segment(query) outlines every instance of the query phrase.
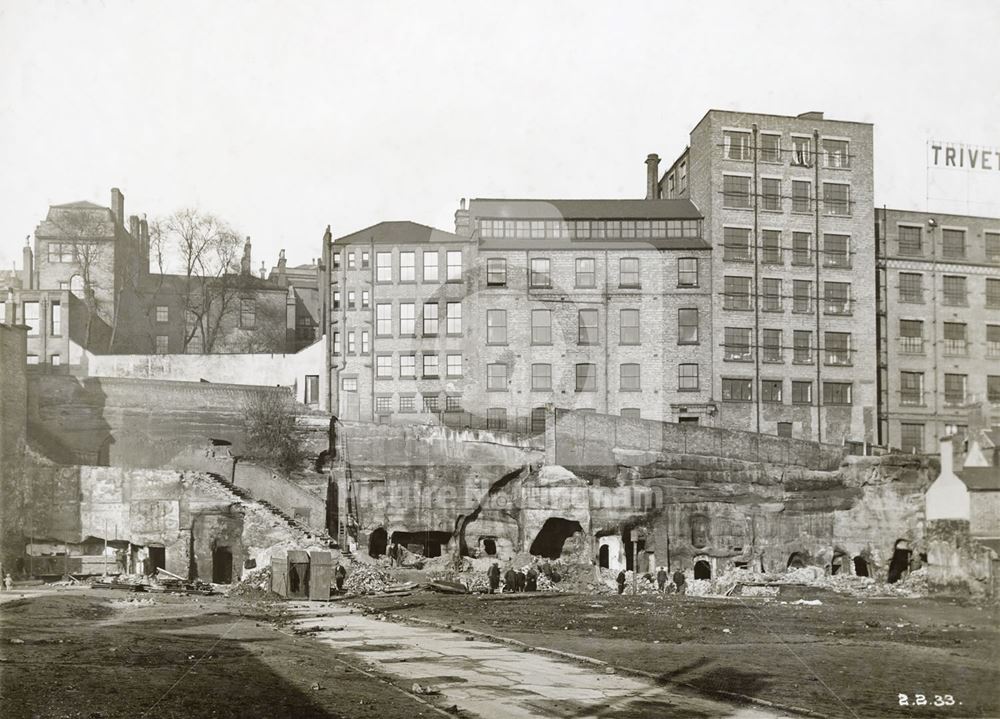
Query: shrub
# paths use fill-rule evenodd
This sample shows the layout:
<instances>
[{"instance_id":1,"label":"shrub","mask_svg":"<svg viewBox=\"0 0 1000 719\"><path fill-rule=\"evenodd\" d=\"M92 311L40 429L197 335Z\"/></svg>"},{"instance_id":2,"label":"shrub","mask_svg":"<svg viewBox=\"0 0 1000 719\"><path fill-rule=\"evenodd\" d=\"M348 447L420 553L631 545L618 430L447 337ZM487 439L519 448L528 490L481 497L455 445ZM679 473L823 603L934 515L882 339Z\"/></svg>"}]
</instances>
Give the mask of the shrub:
<instances>
[{"instance_id":1,"label":"shrub","mask_svg":"<svg viewBox=\"0 0 1000 719\"><path fill-rule=\"evenodd\" d=\"M299 436L296 431L296 423L293 403L288 395L271 391L247 392L244 399L243 410L246 438L247 456L274 464L286 472L290 472L300 468L305 458L305 453Z\"/></svg>"}]
</instances>

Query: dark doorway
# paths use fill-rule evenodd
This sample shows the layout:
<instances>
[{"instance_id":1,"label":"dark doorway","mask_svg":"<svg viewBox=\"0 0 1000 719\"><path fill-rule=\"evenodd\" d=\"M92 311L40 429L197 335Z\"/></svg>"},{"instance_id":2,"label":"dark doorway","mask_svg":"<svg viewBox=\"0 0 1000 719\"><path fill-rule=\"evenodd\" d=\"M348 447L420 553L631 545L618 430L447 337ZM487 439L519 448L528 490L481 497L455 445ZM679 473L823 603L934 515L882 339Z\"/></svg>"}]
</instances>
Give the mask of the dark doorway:
<instances>
[{"instance_id":1,"label":"dark doorway","mask_svg":"<svg viewBox=\"0 0 1000 719\"><path fill-rule=\"evenodd\" d=\"M599 553L599 567L604 568L609 568L609 546L606 544L600 546Z\"/></svg>"},{"instance_id":2,"label":"dark doorway","mask_svg":"<svg viewBox=\"0 0 1000 719\"><path fill-rule=\"evenodd\" d=\"M441 556L445 548L453 536L451 532L441 531L407 532L398 531L392 534L391 540L393 544L402 544L410 551L428 558Z\"/></svg>"},{"instance_id":3,"label":"dark doorway","mask_svg":"<svg viewBox=\"0 0 1000 719\"><path fill-rule=\"evenodd\" d=\"M565 541L578 532L582 532L582 527L579 522L557 517L550 517L545 522L538 534L532 543L530 549L530 554L551 559L558 559L561 555Z\"/></svg>"},{"instance_id":4,"label":"dark doorway","mask_svg":"<svg viewBox=\"0 0 1000 719\"><path fill-rule=\"evenodd\" d=\"M848 558L843 554L838 553L834 555L831 565L831 575L836 575L842 572L847 564Z\"/></svg>"},{"instance_id":5,"label":"dark doorway","mask_svg":"<svg viewBox=\"0 0 1000 719\"><path fill-rule=\"evenodd\" d=\"M388 538L387 531L383 528L377 528L369 534L368 549L368 553L370 557L375 558L384 556L386 552Z\"/></svg>"},{"instance_id":6,"label":"dark doorway","mask_svg":"<svg viewBox=\"0 0 1000 719\"><path fill-rule=\"evenodd\" d=\"M155 575L156 569L165 568L166 564L165 557L165 547L148 547L150 567Z\"/></svg>"},{"instance_id":7,"label":"dark doorway","mask_svg":"<svg viewBox=\"0 0 1000 719\"><path fill-rule=\"evenodd\" d=\"M495 556L497 553L496 541L492 538L484 538L483 541L483 549L484 553L488 556Z\"/></svg>"},{"instance_id":8,"label":"dark doorway","mask_svg":"<svg viewBox=\"0 0 1000 719\"><path fill-rule=\"evenodd\" d=\"M339 540L339 494L336 479L331 476L328 481L327 494L327 502L326 529L329 534Z\"/></svg>"},{"instance_id":9,"label":"dark doorway","mask_svg":"<svg viewBox=\"0 0 1000 719\"><path fill-rule=\"evenodd\" d=\"M694 563L694 579L704 579L706 580L711 579L711 568L709 562L704 560L700 560Z\"/></svg>"},{"instance_id":10,"label":"dark doorway","mask_svg":"<svg viewBox=\"0 0 1000 719\"><path fill-rule=\"evenodd\" d=\"M232 582L233 568L233 559L231 550L227 547L218 547L213 550L212 560L213 564L212 571L212 579L213 583L222 584L228 584Z\"/></svg>"},{"instance_id":11,"label":"dark doorway","mask_svg":"<svg viewBox=\"0 0 1000 719\"><path fill-rule=\"evenodd\" d=\"M699 425L699 417L682 416L678 418L678 423L682 424Z\"/></svg>"},{"instance_id":12,"label":"dark doorway","mask_svg":"<svg viewBox=\"0 0 1000 719\"><path fill-rule=\"evenodd\" d=\"M855 575L861 577L869 577L869 568L868 563L862 556L858 556L853 559Z\"/></svg>"},{"instance_id":13,"label":"dark doorway","mask_svg":"<svg viewBox=\"0 0 1000 719\"><path fill-rule=\"evenodd\" d=\"M898 540L890 564L887 578L887 582L891 584L900 580L909 569L911 550L909 549L905 540Z\"/></svg>"},{"instance_id":14,"label":"dark doorway","mask_svg":"<svg viewBox=\"0 0 1000 719\"><path fill-rule=\"evenodd\" d=\"M805 567L807 565L804 555L798 552L790 554L787 565L787 569L796 569Z\"/></svg>"},{"instance_id":15,"label":"dark doorway","mask_svg":"<svg viewBox=\"0 0 1000 719\"><path fill-rule=\"evenodd\" d=\"M782 437L788 438L792 438L793 434L793 428L791 422L777 422L777 436Z\"/></svg>"}]
</instances>

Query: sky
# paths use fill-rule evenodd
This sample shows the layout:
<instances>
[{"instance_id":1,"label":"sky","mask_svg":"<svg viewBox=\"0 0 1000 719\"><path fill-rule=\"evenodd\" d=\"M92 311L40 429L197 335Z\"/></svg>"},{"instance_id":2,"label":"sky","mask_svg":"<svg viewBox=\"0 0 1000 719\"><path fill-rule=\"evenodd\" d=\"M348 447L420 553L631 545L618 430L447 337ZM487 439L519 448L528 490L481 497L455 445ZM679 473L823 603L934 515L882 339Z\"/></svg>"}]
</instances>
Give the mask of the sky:
<instances>
[{"instance_id":1,"label":"sky","mask_svg":"<svg viewBox=\"0 0 1000 719\"><path fill-rule=\"evenodd\" d=\"M1000 5L995 0L813 3L794 1L730 2L290 2L254 0L195 2L0 0L0 268L9 268L51 204L88 200L108 205L111 187L122 188L127 214L146 214L151 219L189 206L217 214L254 240L254 266L272 265L283 247L292 266L318 257L326 224L338 237L385 220L407 219L451 230L460 197L644 197L646 154L656 151L667 166L685 148L690 130L711 107L786 115L821 109L828 118L875 122L876 204L917 209L927 208L927 141L938 138L1000 149L1000 80L996 50ZM933 187L931 210L1000 216L1000 175L953 173Z\"/></svg>"}]
</instances>

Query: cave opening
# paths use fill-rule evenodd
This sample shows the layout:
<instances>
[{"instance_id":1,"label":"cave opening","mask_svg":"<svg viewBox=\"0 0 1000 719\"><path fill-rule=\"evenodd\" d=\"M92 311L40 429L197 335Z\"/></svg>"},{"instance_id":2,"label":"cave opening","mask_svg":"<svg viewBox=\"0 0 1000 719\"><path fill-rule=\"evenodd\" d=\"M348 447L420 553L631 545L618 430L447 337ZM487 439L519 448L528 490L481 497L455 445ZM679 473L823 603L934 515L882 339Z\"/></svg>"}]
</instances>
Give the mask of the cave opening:
<instances>
[{"instance_id":1,"label":"cave opening","mask_svg":"<svg viewBox=\"0 0 1000 719\"><path fill-rule=\"evenodd\" d=\"M598 563L600 568L610 568L610 552L608 544L601 544L599 551Z\"/></svg>"},{"instance_id":2,"label":"cave opening","mask_svg":"<svg viewBox=\"0 0 1000 719\"><path fill-rule=\"evenodd\" d=\"M388 537L386 529L380 527L372 531L369 536L368 545L368 553L370 557L375 558L386 555Z\"/></svg>"},{"instance_id":3,"label":"cave opening","mask_svg":"<svg viewBox=\"0 0 1000 719\"><path fill-rule=\"evenodd\" d=\"M868 563L862 556L856 556L853 561L856 576L863 577L869 577L869 568Z\"/></svg>"},{"instance_id":4,"label":"cave opening","mask_svg":"<svg viewBox=\"0 0 1000 719\"><path fill-rule=\"evenodd\" d=\"M482 540L483 552L488 556L496 556L497 552L496 540L493 538L485 538Z\"/></svg>"},{"instance_id":5,"label":"cave opening","mask_svg":"<svg viewBox=\"0 0 1000 719\"><path fill-rule=\"evenodd\" d=\"M700 560L694 563L694 579L702 579L707 580L711 579L711 567L708 561L704 560Z\"/></svg>"},{"instance_id":6,"label":"cave opening","mask_svg":"<svg viewBox=\"0 0 1000 719\"><path fill-rule=\"evenodd\" d=\"M550 517L545 522L530 547L530 554L556 560L561 556L565 542L576 533L582 532L582 527L579 522L559 517Z\"/></svg>"},{"instance_id":7,"label":"cave opening","mask_svg":"<svg viewBox=\"0 0 1000 719\"><path fill-rule=\"evenodd\" d=\"M793 552L789 557L786 567L788 569L793 569L804 568L807 564L804 555L799 552Z\"/></svg>"},{"instance_id":8,"label":"cave opening","mask_svg":"<svg viewBox=\"0 0 1000 719\"><path fill-rule=\"evenodd\" d=\"M155 574L157 569L166 568L165 546L149 546L148 548L150 565L152 569L151 573Z\"/></svg>"},{"instance_id":9,"label":"cave opening","mask_svg":"<svg viewBox=\"0 0 1000 719\"><path fill-rule=\"evenodd\" d=\"M411 532L397 531L392 533L392 543L404 545L410 551L428 558L440 557L443 553L444 549L453 537L452 533L445 531L429 531Z\"/></svg>"},{"instance_id":10,"label":"cave opening","mask_svg":"<svg viewBox=\"0 0 1000 719\"><path fill-rule=\"evenodd\" d=\"M845 554L838 553L833 556L831 567L831 575L837 575L843 571L847 563L847 558Z\"/></svg>"}]
</instances>

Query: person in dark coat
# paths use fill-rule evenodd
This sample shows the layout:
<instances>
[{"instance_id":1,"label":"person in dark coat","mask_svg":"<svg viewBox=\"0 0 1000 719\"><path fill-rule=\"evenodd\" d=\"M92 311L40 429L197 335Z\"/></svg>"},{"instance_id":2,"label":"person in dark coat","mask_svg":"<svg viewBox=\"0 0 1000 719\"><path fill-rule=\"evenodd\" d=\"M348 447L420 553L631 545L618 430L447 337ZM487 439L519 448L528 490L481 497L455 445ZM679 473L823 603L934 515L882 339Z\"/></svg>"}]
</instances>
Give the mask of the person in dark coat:
<instances>
[{"instance_id":1,"label":"person in dark coat","mask_svg":"<svg viewBox=\"0 0 1000 719\"><path fill-rule=\"evenodd\" d=\"M515 585L515 592L522 592L525 590L526 580L526 575L523 570L519 570L516 572Z\"/></svg>"},{"instance_id":2,"label":"person in dark coat","mask_svg":"<svg viewBox=\"0 0 1000 719\"><path fill-rule=\"evenodd\" d=\"M686 579L684 573L680 568L673 573L673 582L675 586L675 592L679 594L684 594L686 590Z\"/></svg>"},{"instance_id":3,"label":"person in dark coat","mask_svg":"<svg viewBox=\"0 0 1000 719\"><path fill-rule=\"evenodd\" d=\"M489 568L487 572L487 575L489 583L489 593L493 595L499 587L500 583L500 571L497 563L494 562Z\"/></svg>"},{"instance_id":4,"label":"person in dark coat","mask_svg":"<svg viewBox=\"0 0 1000 719\"><path fill-rule=\"evenodd\" d=\"M509 568L504 575L504 592L512 592L516 591L517 575L513 568Z\"/></svg>"},{"instance_id":5,"label":"person in dark coat","mask_svg":"<svg viewBox=\"0 0 1000 719\"><path fill-rule=\"evenodd\" d=\"M538 586L538 573L534 567L529 567L525 577L525 590L529 592L537 591Z\"/></svg>"},{"instance_id":6,"label":"person in dark coat","mask_svg":"<svg viewBox=\"0 0 1000 719\"><path fill-rule=\"evenodd\" d=\"M338 592L342 592L344 584L347 574L346 570L342 564L338 564L338 565L335 571L335 579L336 587Z\"/></svg>"},{"instance_id":7,"label":"person in dark coat","mask_svg":"<svg viewBox=\"0 0 1000 719\"><path fill-rule=\"evenodd\" d=\"M664 567L661 566L657 573L656 578L658 589L661 593L664 592L668 577L667 573Z\"/></svg>"},{"instance_id":8,"label":"person in dark coat","mask_svg":"<svg viewBox=\"0 0 1000 719\"><path fill-rule=\"evenodd\" d=\"M620 595L624 593L625 586L626 582L626 573L623 569L617 576L616 583L617 581L618 594Z\"/></svg>"}]
</instances>

